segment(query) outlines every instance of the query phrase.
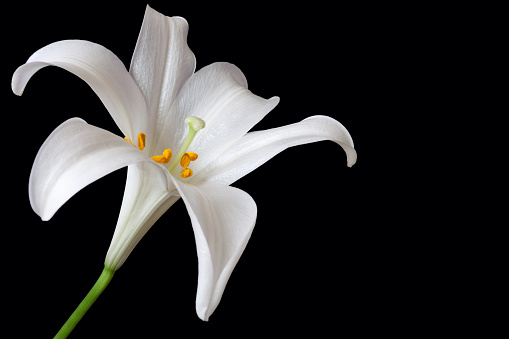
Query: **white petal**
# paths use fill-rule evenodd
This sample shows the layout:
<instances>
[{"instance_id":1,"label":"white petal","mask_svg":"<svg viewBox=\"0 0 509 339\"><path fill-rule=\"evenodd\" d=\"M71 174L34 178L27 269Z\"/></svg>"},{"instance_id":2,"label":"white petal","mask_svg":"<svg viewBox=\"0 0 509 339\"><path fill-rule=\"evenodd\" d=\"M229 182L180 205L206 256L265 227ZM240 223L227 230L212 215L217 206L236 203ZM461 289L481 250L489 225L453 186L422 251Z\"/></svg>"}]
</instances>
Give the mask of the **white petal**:
<instances>
[{"instance_id":1,"label":"white petal","mask_svg":"<svg viewBox=\"0 0 509 339\"><path fill-rule=\"evenodd\" d=\"M29 197L33 210L44 220L49 220L62 205L77 192L89 184L111 172L125 166L142 161L148 161L160 167L162 171L166 171L164 168L143 155L139 150L118 136L107 131L88 124L80 119L74 118L66 121L56 128L42 145L35 159L30 176L29 187Z\"/></svg>"},{"instance_id":2,"label":"white petal","mask_svg":"<svg viewBox=\"0 0 509 339\"><path fill-rule=\"evenodd\" d=\"M355 164L357 157L350 134L344 126L334 119L324 116L312 116L298 123L267 130L248 133L233 147L229 149L206 168L198 172L193 182L204 180L229 185L257 168L279 153L289 147L325 140L330 140L340 145L346 153L349 168Z\"/></svg>"},{"instance_id":3,"label":"white petal","mask_svg":"<svg viewBox=\"0 0 509 339\"><path fill-rule=\"evenodd\" d=\"M198 287L196 301L196 310L199 317L206 321L218 305L228 280L234 268L245 248L250 237L255 224L257 211L255 202L247 193L232 187L210 183L206 183L199 186L194 186L179 182L172 178L185 204L190 216L195 236L199 266Z\"/></svg>"},{"instance_id":4,"label":"white petal","mask_svg":"<svg viewBox=\"0 0 509 339\"><path fill-rule=\"evenodd\" d=\"M151 136L155 141L159 138L164 118L168 114L171 105L186 80L193 74L195 67L195 58L187 43L188 24L185 19L178 17L168 17L159 13L147 6L143 23L130 66L130 73L142 92L147 104L151 129ZM151 150L149 154L154 154L155 150Z\"/></svg>"},{"instance_id":5,"label":"white petal","mask_svg":"<svg viewBox=\"0 0 509 339\"><path fill-rule=\"evenodd\" d=\"M15 72L12 79L12 89L15 94L21 95L28 81L39 69L51 65L60 67L74 74L84 80L94 91L99 97L111 115L121 131L132 140L133 135L137 136L138 131L148 133L145 126L147 117L145 101L140 91L123 64L112 52L100 45L88 41L76 40L67 40L53 43L42 48L34 53L25 64L19 67ZM57 86L65 86L65 84L57 84Z\"/></svg>"},{"instance_id":6,"label":"white petal","mask_svg":"<svg viewBox=\"0 0 509 339\"><path fill-rule=\"evenodd\" d=\"M159 167L147 162L140 162L129 166L125 191L120 213L113 238L110 247L106 256L105 265L116 270L120 268L136 245L152 226L180 197L173 185L169 180L169 172L166 170L161 171Z\"/></svg>"},{"instance_id":7,"label":"white petal","mask_svg":"<svg viewBox=\"0 0 509 339\"><path fill-rule=\"evenodd\" d=\"M195 165L197 170L213 160L216 156L235 143L279 103L279 98L275 97L268 100L255 95L247 89L247 82L242 72L236 66L226 63L214 63L196 72L186 83L179 94L166 121L165 131L172 131L161 137L158 152L162 152L166 148L179 149L187 134L187 127L183 120L188 116L197 116L205 121L206 127L197 134L188 151L198 153L199 159Z\"/></svg>"}]
</instances>

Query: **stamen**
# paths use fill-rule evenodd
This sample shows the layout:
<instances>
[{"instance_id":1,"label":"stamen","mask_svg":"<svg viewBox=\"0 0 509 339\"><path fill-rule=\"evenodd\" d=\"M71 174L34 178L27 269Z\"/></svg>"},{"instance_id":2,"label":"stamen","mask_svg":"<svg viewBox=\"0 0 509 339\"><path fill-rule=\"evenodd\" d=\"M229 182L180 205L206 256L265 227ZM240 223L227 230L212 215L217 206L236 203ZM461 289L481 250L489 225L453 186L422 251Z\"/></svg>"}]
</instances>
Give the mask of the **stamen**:
<instances>
[{"instance_id":1,"label":"stamen","mask_svg":"<svg viewBox=\"0 0 509 339\"><path fill-rule=\"evenodd\" d=\"M170 165L168 169L172 174L173 171L186 152L194 138L197 132L205 127L205 122L201 119L196 117L190 116L185 119L185 123L189 124L189 129L188 134L181 149L178 154Z\"/></svg>"},{"instance_id":2,"label":"stamen","mask_svg":"<svg viewBox=\"0 0 509 339\"><path fill-rule=\"evenodd\" d=\"M138 147L141 151L142 150L145 148L145 143L146 135L143 133L139 133L138 136ZM129 138L125 137L124 138L125 140L129 142L129 143L135 147L136 147Z\"/></svg>"},{"instance_id":3,"label":"stamen","mask_svg":"<svg viewBox=\"0 0 509 339\"><path fill-rule=\"evenodd\" d=\"M171 149L166 149L163 153L162 155L158 155L151 157L152 160L158 163L163 164L163 163L166 164L170 161L172 156L172 152Z\"/></svg>"},{"instance_id":4,"label":"stamen","mask_svg":"<svg viewBox=\"0 0 509 339\"><path fill-rule=\"evenodd\" d=\"M185 153L180 162L180 165L184 168L188 167L190 163L190 156L189 158L188 153Z\"/></svg>"},{"instance_id":5,"label":"stamen","mask_svg":"<svg viewBox=\"0 0 509 339\"><path fill-rule=\"evenodd\" d=\"M145 148L145 141L146 135L143 133L139 133L138 136L138 147L141 151L142 150Z\"/></svg>"},{"instance_id":6,"label":"stamen","mask_svg":"<svg viewBox=\"0 0 509 339\"><path fill-rule=\"evenodd\" d=\"M193 171L189 168L184 168L186 169L183 169L181 173L181 177L186 178L187 178L193 175Z\"/></svg>"},{"instance_id":7,"label":"stamen","mask_svg":"<svg viewBox=\"0 0 509 339\"><path fill-rule=\"evenodd\" d=\"M195 161L198 157L198 156L196 153L192 152L186 152L182 158L180 162L180 164L183 168L187 168L189 165L191 161Z\"/></svg>"}]
</instances>

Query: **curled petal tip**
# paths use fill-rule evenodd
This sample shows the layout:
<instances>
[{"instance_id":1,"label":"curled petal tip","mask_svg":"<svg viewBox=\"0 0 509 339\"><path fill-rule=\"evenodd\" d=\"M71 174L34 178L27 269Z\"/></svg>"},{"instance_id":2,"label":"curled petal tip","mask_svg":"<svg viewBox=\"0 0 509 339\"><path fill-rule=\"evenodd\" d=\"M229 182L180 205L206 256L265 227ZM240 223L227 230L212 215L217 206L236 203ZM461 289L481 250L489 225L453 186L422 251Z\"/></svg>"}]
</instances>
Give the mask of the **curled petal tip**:
<instances>
[{"instance_id":1,"label":"curled petal tip","mask_svg":"<svg viewBox=\"0 0 509 339\"><path fill-rule=\"evenodd\" d=\"M355 165L357 161L357 154L355 150L355 149L352 148L351 150L347 150L347 165L350 169L353 165Z\"/></svg>"}]
</instances>

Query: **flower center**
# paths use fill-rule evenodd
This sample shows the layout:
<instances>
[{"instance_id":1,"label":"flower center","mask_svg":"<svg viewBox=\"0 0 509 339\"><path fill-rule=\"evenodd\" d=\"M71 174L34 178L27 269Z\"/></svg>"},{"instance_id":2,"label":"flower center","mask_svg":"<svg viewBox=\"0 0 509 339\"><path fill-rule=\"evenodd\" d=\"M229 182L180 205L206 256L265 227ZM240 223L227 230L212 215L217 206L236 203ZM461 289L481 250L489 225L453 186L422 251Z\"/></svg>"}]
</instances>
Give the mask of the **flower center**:
<instances>
[{"instance_id":1,"label":"flower center","mask_svg":"<svg viewBox=\"0 0 509 339\"><path fill-rule=\"evenodd\" d=\"M198 157L198 154L191 152L187 152L188 149L197 132L205 127L205 123L202 119L192 116L185 118L185 123L189 124L189 129L188 134L181 149L168 168L168 171L174 176L176 176L180 170L180 177L187 178L193 175L193 171L188 167L191 161L195 161ZM151 156L151 159L156 162L162 164L168 164L172 157L172 149L166 149L162 155ZM142 151L145 147L145 143L146 135L143 133L139 133L138 138L138 148ZM136 147L126 136L124 139ZM179 163L181 167L176 167Z\"/></svg>"}]
</instances>

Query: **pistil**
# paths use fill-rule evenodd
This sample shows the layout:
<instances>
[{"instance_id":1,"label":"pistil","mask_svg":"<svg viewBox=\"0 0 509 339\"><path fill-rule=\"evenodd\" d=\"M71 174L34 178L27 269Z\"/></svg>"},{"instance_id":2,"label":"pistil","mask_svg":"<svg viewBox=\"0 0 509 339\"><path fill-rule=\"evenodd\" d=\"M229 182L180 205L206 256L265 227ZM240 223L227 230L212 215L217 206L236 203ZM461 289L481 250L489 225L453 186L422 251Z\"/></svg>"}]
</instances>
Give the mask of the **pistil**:
<instances>
[{"instance_id":1,"label":"pistil","mask_svg":"<svg viewBox=\"0 0 509 339\"><path fill-rule=\"evenodd\" d=\"M169 172L175 175L174 171L176 167L185 154L191 143L196 135L197 132L205 127L205 123L202 119L192 116L185 118L185 123L189 124L189 129L188 134L181 149L168 168ZM192 153L193 155L196 153ZM190 173L185 173L188 174Z\"/></svg>"}]
</instances>

